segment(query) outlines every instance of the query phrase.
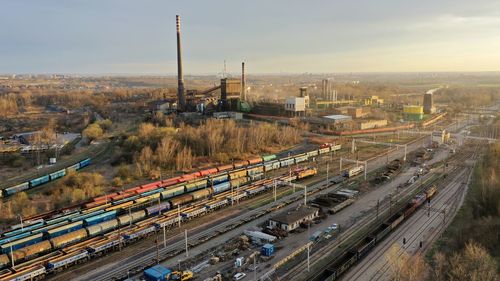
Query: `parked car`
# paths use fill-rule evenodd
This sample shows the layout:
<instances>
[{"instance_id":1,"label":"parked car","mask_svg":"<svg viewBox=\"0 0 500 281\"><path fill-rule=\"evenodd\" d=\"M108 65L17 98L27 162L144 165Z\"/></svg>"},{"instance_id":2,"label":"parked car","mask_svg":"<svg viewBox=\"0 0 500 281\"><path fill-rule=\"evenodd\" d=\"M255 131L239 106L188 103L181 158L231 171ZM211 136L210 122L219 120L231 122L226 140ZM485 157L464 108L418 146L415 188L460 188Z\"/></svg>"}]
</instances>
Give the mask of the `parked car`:
<instances>
[{"instance_id":1,"label":"parked car","mask_svg":"<svg viewBox=\"0 0 500 281\"><path fill-rule=\"evenodd\" d=\"M233 279L234 281L241 280L246 277L246 274L242 272L240 273L236 273L233 277Z\"/></svg>"}]
</instances>

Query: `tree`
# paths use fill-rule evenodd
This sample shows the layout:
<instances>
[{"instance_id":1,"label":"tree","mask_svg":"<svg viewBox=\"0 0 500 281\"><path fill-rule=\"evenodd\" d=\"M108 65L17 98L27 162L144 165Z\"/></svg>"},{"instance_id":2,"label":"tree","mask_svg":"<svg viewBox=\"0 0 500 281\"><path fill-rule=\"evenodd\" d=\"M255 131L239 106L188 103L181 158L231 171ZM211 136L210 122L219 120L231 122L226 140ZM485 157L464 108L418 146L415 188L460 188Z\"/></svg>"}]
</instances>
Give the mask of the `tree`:
<instances>
[{"instance_id":1,"label":"tree","mask_svg":"<svg viewBox=\"0 0 500 281\"><path fill-rule=\"evenodd\" d=\"M495 261L483 247L474 242L469 242L463 251L454 254L449 258L445 258L444 254L436 254L434 261L436 265L433 270L433 276L438 277L436 280L459 281L465 280L476 281L496 281L500 280L498 275Z\"/></svg>"},{"instance_id":2,"label":"tree","mask_svg":"<svg viewBox=\"0 0 500 281\"><path fill-rule=\"evenodd\" d=\"M402 250L398 243L394 243L389 250L385 255L385 259L387 260L389 266L390 276L390 280L395 281L417 281L424 280L427 266L422 256L418 254L411 256L403 249Z\"/></svg>"},{"instance_id":3,"label":"tree","mask_svg":"<svg viewBox=\"0 0 500 281\"><path fill-rule=\"evenodd\" d=\"M82 133L83 135L91 141L99 138L102 137L103 133L103 131L101 127L97 124L95 123L91 123Z\"/></svg>"}]
</instances>

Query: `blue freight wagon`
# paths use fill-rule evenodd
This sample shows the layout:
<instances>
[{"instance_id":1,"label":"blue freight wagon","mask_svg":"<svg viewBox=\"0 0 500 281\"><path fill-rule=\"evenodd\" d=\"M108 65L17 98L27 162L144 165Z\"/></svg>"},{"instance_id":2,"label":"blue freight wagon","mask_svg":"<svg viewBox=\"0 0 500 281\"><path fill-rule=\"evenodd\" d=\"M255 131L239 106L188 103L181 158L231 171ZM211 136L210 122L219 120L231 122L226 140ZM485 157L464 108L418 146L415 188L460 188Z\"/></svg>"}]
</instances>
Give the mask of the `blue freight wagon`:
<instances>
[{"instance_id":1,"label":"blue freight wagon","mask_svg":"<svg viewBox=\"0 0 500 281\"><path fill-rule=\"evenodd\" d=\"M7 243L0 246L1 252L5 254L6 254L10 253L11 249L14 251L25 247L31 245L35 244L42 241L43 239L43 235L41 234L36 234L24 238Z\"/></svg>"},{"instance_id":2,"label":"blue freight wagon","mask_svg":"<svg viewBox=\"0 0 500 281\"><path fill-rule=\"evenodd\" d=\"M69 221L72 222L78 221L90 217L100 214L104 212L105 211L101 209L93 212L84 214L77 216L69 218Z\"/></svg>"},{"instance_id":3,"label":"blue freight wagon","mask_svg":"<svg viewBox=\"0 0 500 281\"><path fill-rule=\"evenodd\" d=\"M80 169L87 166L91 164L91 160L92 159L88 158L86 159L85 159L79 162L79 169Z\"/></svg>"},{"instance_id":4,"label":"blue freight wagon","mask_svg":"<svg viewBox=\"0 0 500 281\"><path fill-rule=\"evenodd\" d=\"M2 245L13 241L18 240L20 239L31 235L31 233L27 232L8 237L4 237L1 239L0 240L0 245Z\"/></svg>"},{"instance_id":5,"label":"blue freight wagon","mask_svg":"<svg viewBox=\"0 0 500 281\"><path fill-rule=\"evenodd\" d=\"M146 208L147 215L151 216L159 213L160 211L169 210L171 205L170 204L169 202L163 202L163 203L151 206L151 207Z\"/></svg>"},{"instance_id":6,"label":"blue freight wagon","mask_svg":"<svg viewBox=\"0 0 500 281\"><path fill-rule=\"evenodd\" d=\"M230 189L230 182L224 182L213 186L214 195L215 194L221 193L223 192Z\"/></svg>"},{"instance_id":7,"label":"blue freight wagon","mask_svg":"<svg viewBox=\"0 0 500 281\"><path fill-rule=\"evenodd\" d=\"M154 194L164 191L164 188L159 188L157 189L156 189L139 194L141 195L139 196L144 197Z\"/></svg>"},{"instance_id":8,"label":"blue freight wagon","mask_svg":"<svg viewBox=\"0 0 500 281\"><path fill-rule=\"evenodd\" d=\"M46 225L58 223L60 222L69 220L69 219L80 215L80 213L79 211L75 211L70 213L58 216L51 217L50 219L46 220Z\"/></svg>"},{"instance_id":9,"label":"blue freight wagon","mask_svg":"<svg viewBox=\"0 0 500 281\"><path fill-rule=\"evenodd\" d=\"M66 221L62 221L60 222L55 223L33 230L31 233L33 234L42 233L46 232L51 229L64 225L68 222Z\"/></svg>"},{"instance_id":10,"label":"blue freight wagon","mask_svg":"<svg viewBox=\"0 0 500 281\"><path fill-rule=\"evenodd\" d=\"M30 186L33 187L41 185L50 181L50 179L49 175L47 175L31 180L30 182Z\"/></svg>"},{"instance_id":11,"label":"blue freight wagon","mask_svg":"<svg viewBox=\"0 0 500 281\"><path fill-rule=\"evenodd\" d=\"M211 178L210 181L211 184L214 185L221 183L226 182L229 180L228 174L224 174L222 175L218 175Z\"/></svg>"},{"instance_id":12,"label":"blue freight wagon","mask_svg":"<svg viewBox=\"0 0 500 281\"><path fill-rule=\"evenodd\" d=\"M51 181L62 177L66 175L66 170L64 169L57 171L53 173L49 174L50 178Z\"/></svg>"},{"instance_id":13,"label":"blue freight wagon","mask_svg":"<svg viewBox=\"0 0 500 281\"><path fill-rule=\"evenodd\" d=\"M87 218L84 219L84 225L86 226L90 226L102 222L116 218L116 210L112 210L98 215Z\"/></svg>"},{"instance_id":14,"label":"blue freight wagon","mask_svg":"<svg viewBox=\"0 0 500 281\"><path fill-rule=\"evenodd\" d=\"M72 223L58 227L53 229L51 229L46 232L47 234L50 238L54 238L71 232L81 229L83 227L83 223L82 221L79 221Z\"/></svg>"},{"instance_id":15,"label":"blue freight wagon","mask_svg":"<svg viewBox=\"0 0 500 281\"><path fill-rule=\"evenodd\" d=\"M44 221L42 220L32 224L24 224L22 228L20 227L15 229L8 232L5 232L1 235L6 236L12 236L20 234L25 232L29 232L34 229L41 227L44 225Z\"/></svg>"},{"instance_id":16,"label":"blue freight wagon","mask_svg":"<svg viewBox=\"0 0 500 281\"><path fill-rule=\"evenodd\" d=\"M80 163L76 163L76 164L70 166L66 168L66 170L68 173L72 171L77 171L80 167Z\"/></svg>"},{"instance_id":17,"label":"blue freight wagon","mask_svg":"<svg viewBox=\"0 0 500 281\"><path fill-rule=\"evenodd\" d=\"M9 196L21 191L26 190L30 188L29 183L30 182L26 182L19 184L12 187L6 188L4 191L4 196Z\"/></svg>"}]
</instances>

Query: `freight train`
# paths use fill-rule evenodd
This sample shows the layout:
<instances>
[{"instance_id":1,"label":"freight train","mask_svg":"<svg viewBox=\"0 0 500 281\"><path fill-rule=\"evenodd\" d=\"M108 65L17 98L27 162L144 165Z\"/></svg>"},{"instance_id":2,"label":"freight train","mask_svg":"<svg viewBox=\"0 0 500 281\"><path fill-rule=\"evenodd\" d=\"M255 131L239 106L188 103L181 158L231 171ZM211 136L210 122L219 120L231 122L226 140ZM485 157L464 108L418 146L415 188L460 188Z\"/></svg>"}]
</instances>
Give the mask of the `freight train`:
<instances>
[{"instance_id":1,"label":"freight train","mask_svg":"<svg viewBox=\"0 0 500 281\"><path fill-rule=\"evenodd\" d=\"M91 158L87 158L83 160L72 165L57 171L31 180L11 187L6 188L0 191L0 197L5 197L13 195L13 194L39 186L51 181L53 181L62 177L72 171L76 171L85 167L91 164Z\"/></svg>"},{"instance_id":2,"label":"freight train","mask_svg":"<svg viewBox=\"0 0 500 281\"><path fill-rule=\"evenodd\" d=\"M436 194L437 190L436 186L432 186L425 191L417 195L404 207L402 211L393 215L386 221L380 225L367 236L359 241L352 247L346 251L339 257L331 263L325 271L321 275L316 278L316 280L336 280L358 261L362 259L373 248L389 234L394 229L403 221L409 218L415 211L418 208L428 200L429 200Z\"/></svg>"},{"instance_id":3,"label":"freight train","mask_svg":"<svg viewBox=\"0 0 500 281\"><path fill-rule=\"evenodd\" d=\"M0 269L8 266L13 262L18 263L53 250L64 252L57 260L66 265L77 260L64 249L72 244L77 244L97 238L111 240L106 243L97 245L98 249L90 249L91 244L78 248L82 252L77 256L85 259L99 254L106 250L111 249L120 243L127 243L148 235L160 228L174 226L181 220L187 220L222 207L234 201L245 199L272 188L272 180L260 180L266 172L306 161L312 156L340 149L340 146L332 146L328 151L323 149L279 159L274 154L223 166L131 188L124 191L97 197L86 203L68 208L59 213L51 212L29 218L23 226L18 225L0 235ZM309 168L291 176L284 176L283 181L296 180L316 173L315 168ZM203 202L181 210L180 206L184 206L205 198ZM117 235L115 229L126 227L131 228L121 235ZM47 265L44 274L58 267L43 263ZM252 181L256 181L251 186L246 185ZM89 252L86 257L84 250ZM65 261L65 256L71 261Z\"/></svg>"}]
</instances>

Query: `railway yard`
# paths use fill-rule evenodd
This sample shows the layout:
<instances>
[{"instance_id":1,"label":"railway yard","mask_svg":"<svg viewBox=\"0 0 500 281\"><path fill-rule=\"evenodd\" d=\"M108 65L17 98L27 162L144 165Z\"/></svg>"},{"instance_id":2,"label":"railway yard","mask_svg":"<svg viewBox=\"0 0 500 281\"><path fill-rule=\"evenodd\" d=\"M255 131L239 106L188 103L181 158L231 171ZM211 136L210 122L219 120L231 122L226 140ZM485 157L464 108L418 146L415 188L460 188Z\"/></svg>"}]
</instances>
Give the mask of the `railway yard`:
<instances>
[{"instance_id":1,"label":"railway yard","mask_svg":"<svg viewBox=\"0 0 500 281\"><path fill-rule=\"evenodd\" d=\"M381 258L390 246L405 237L404 248L413 253L426 250L415 246L425 240L425 248L443 229L440 210L449 206L446 215L450 217L457 208L463 191L461 181L468 177L473 161L466 167L460 164L466 159L472 159L479 154L462 147L452 154L448 148L435 148L424 161L418 159L430 142L429 135L409 135L396 145L357 144L357 153L366 149L379 152L367 158L352 155L352 147L329 144L311 150L307 149L254 158L132 188L93 199L85 204L24 219L24 223L1 235L0 280L14 280L47 278L51 280L140 280L143 270L158 263L170 268L193 271L197 280L231 279L234 274L246 272L261 280L273 280L279 277L295 280L335 280L345 274L346 281L356 277L350 272L367 272L361 275L385 280L387 266ZM320 211L313 220L303 221L291 232L268 228L267 224L280 214L289 214L302 208ZM260 255L260 249L265 242L273 243L273 252L270 256ZM420 207L426 199L433 197L432 204ZM241 264L235 268L233 260L241 256ZM395 229L385 239L386 229ZM351 265L359 269L346 272Z\"/></svg>"}]
</instances>

